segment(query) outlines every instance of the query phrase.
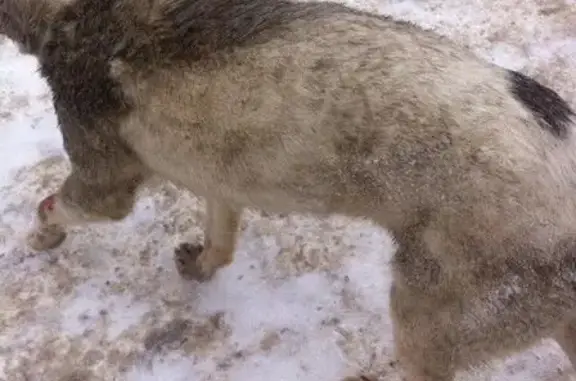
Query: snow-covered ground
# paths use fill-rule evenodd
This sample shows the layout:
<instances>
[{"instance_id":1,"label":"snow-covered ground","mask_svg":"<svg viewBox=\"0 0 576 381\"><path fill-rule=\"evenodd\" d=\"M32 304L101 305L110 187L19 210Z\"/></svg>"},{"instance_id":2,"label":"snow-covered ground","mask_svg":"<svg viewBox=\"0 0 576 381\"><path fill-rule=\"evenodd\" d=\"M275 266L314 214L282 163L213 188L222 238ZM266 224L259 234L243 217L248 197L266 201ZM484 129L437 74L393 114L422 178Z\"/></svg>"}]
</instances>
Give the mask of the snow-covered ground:
<instances>
[{"instance_id":1,"label":"snow-covered ground","mask_svg":"<svg viewBox=\"0 0 576 381\"><path fill-rule=\"evenodd\" d=\"M46 84L37 76L35 59L20 55L9 41L0 39L0 381L334 381L361 372L375 374L383 381L400 381L392 354L391 325L387 311L389 280L388 262L395 249L387 233L368 223L340 218L320 220L298 216L263 216L254 210L246 214L234 264L221 271L212 282L200 285L181 280L172 264L172 248L182 240L200 240L204 202L165 183L144 193L131 217L119 223L73 230L64 245L51 253L32 254L23 243L38 199L55 190L69 170ZM354 5L411 20L446 35L500 65L525 71L557 90L576 107L576 0L358 0ZM576 375L555 342L547 341L529 351L461 376L463 380L531 381L576 380Z\"/></svg>"}]
</instances>

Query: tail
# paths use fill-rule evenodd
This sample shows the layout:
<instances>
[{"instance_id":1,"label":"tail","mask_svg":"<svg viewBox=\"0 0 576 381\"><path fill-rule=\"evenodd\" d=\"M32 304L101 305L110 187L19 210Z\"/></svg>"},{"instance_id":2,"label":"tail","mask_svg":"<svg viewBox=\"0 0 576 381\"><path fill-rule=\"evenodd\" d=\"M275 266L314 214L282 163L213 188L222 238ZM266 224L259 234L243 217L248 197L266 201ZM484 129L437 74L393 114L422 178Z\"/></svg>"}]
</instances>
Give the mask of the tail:
<instances>
[{"instance_id":1,"label":"tail","mask_svg":"<svg viewBox=\"0 0 576 381\"><path fill-rule=\"evenodd\" d=\"M38 55L46 38L52 18L59 8L59 0L0 0L0 35L5 35L19 46L22 53Z\"/></svg>"},{"instance_id":2,"label":"tail","mask_svg":"<svg viewBox=\"0 0 576 381\"><path fill-rule=\"evenodd\" d=\"M568 104L557 92L543 85L532 78L516 71L508 70L508 80L510 85L510 89L516 98L526 108L530 111L540 126L554 135L559 138L565 138L569 133L572 128L576 115L574 111Z\"/></svg>"}]
</instances>

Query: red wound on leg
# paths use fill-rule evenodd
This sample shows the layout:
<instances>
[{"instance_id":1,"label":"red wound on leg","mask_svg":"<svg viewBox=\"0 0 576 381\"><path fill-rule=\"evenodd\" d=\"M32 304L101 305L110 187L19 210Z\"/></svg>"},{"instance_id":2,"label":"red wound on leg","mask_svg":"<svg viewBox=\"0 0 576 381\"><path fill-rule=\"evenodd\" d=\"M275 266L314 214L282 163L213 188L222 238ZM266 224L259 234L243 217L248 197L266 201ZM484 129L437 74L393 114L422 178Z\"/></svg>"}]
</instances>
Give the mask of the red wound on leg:
<instances>
[{"instance_id":1,"label":"red wound on leg","mask_svg":"<svg viewBox=\"0 0 576 381\"><path fill-rule=\"evenodd\" d=\"M55 196L53 195L51 195L47 197L40 203L40 209L43 211L53 211L55 203Z\"/></svg>"}]
</instances>

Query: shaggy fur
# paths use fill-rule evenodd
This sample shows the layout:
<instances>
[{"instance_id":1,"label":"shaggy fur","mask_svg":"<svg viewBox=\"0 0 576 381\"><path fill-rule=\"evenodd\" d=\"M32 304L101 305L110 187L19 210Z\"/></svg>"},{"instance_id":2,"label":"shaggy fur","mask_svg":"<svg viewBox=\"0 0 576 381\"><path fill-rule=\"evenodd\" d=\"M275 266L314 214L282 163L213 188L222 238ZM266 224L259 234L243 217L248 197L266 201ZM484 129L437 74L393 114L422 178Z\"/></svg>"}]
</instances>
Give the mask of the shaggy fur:
<instances>
[{"instance_id":1,"label":"shaggy fur","mask_svg":"<svg viewBox=\"0 0 576 381\"><path fill-rule=\"evenodd\" d=\"M37 249L59 246L70 225L122 219L131 212L138 190L154 174L207 198L207 219L204 246L184 243L175 250L176 266L183 277L204 281L232 261L241 209L254 206L270 213L300 212L321 215L339 214L370 219L390 231L400 245L393 262L394 275L391 302L398 358L412 381L451 381L456 371L524 349L544 337L555 337L576 365L576 204L574 193L576 150L572 109L553 91L525 76L491 65L461 47L412 25L330 3L295 3L279 0L74 0L69 4L50 3L46 0L0 0L0 30L38 58L42 73L53 91L55 108L73 170L56 195L39 204L40 227L30 242Z\"/></svg>"},{"instance_id":2,"label":"shaggy fur","mask_svg":"<svg viewBox=\"0 0 576 381\"><path fill-rule=\"evenodd\" d=\"M569 105L552 90L543 86L534 80L520 73L514 71L510 71L511 91L533 114L543 128L547 128L555 135L559 137L564 137L570 132L571 124L575 115Z\"/></svg>"}]
</instances>

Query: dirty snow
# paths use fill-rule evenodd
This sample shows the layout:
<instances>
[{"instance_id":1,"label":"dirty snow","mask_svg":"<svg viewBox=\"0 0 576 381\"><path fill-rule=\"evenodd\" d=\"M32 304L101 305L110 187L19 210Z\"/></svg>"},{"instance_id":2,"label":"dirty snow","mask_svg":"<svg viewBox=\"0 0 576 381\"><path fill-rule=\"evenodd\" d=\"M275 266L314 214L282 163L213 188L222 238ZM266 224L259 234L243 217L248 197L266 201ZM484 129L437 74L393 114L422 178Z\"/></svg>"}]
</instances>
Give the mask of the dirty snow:
<instances>
[{"instance_id":1,"label":"dirty snow","mask_svg":"<svg viewBox=\"0 0 576 381\"><path fill-rule=\"evenodd\" d=\"M381 380L400 381L393 359L391 325L387 312L390 258L395 248L387 233L368 223L340 218L321 220L294 215L264 217L254 210L246 213L234 264L220 272L212 282L201 285L180 280L172 263L172 248L182 240L201 240L204 202L165 183L144 193L132 215L123 222L74 230L62 247L51 253L32 254L23 243L37 200L55 190L69 170L46 84L37 76L35 59L20 55L10 41L0 40L0 381L209 381L334 381L360 372L378 374ZM576 2L572 0L389 0L358 0L356 6L410 20L452 38L499 65L524 71L558 90L571 104L576 105ZM461 375L461 380L529 381L576 380L568 361L555 343L549 341L501 362Z\"/></svg>"}]
</instances>

